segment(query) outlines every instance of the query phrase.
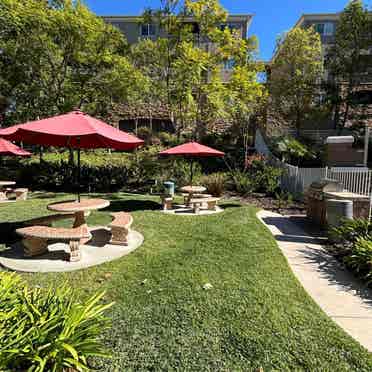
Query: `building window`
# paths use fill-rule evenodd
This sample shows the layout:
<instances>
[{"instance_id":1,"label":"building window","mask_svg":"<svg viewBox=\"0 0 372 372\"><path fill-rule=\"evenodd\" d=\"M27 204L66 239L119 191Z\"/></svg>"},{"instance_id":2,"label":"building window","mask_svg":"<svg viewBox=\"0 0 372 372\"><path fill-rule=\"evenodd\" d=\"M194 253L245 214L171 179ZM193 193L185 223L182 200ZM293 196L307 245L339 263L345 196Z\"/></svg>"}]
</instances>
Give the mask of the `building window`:
<instances>
[{"instance_id":1,"label":"building window","mask_svg":"<svg viewBox=\"0 0 372 372\"><path fill-rule=\"evenodd\" d=\"M150 37L155 36L155 25L153 24L142 24L141 27L141 36L144 37Z\"/></svg>"},{"instance_id":2,"label":"building window","mask_svg":"<svg viewBox=\"0 0 372 372\"><path fill-rule=\"evenodd\" d=\"M239 24L233 23L227 23L225 24L221 24L220 26L220 30L224 31L227 28L232 32L236 30L240 30L240 28L241 28Z\"/></svg>"},{"instance_id":3,"label":"building window","mask_svg":"<svg viewBox=\"0 0 372 372\"><path fill-rule=\"evenodd\" d=\"M334 29L335 27L334 23L328 22L324 23L316 23L315 25L315 29L320 35L329 36L333 35L335 30Z\"/></svg>"}]
</instances>

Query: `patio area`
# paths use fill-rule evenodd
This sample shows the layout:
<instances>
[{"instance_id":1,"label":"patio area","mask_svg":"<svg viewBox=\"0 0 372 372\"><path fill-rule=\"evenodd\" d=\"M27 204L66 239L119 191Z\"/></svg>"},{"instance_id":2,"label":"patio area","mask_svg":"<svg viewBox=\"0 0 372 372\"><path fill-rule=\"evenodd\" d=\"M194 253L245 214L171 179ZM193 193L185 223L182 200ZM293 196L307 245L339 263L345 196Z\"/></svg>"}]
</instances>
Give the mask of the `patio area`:
<instances>
[{"instance_id":1,"label":"patio area","mask_svg":"<svg viewBox=\"0 0 372 372\"><path fill-rule=\"evenodd\" d=\"M103 336L106 346L113 354L113 359L92 361L92 366L102 371L133 369L158 370L163 369L201 370L207 366L215 369L234 370L273 370L332 370L337 365L340 370L355 370L366 371L372 369L372 362L368 352L335 324L313 301L295 278L271 234L256 217L256 208L230 201L221 202L224 213L199 218L169 215L160 212L159 198L155 196L114 193L88 196L110 200L110 204L106 209L93 211L87 219L88 226L107 226L112 220L110 213L121 211L129 212L133 217L133 229L144 235L144 243L129 254L101 265L71 272L20 274L31 286L58 287L66 281L84 299L97 291L106 290L105 301L115 301L115 305L108 313L113 325ZM0 248L14 245L20 239L12 232L27 220L45 215L49 204L69 199L72 195L33 193L28 200L0 206L1 229ZM67 227L68 221L59 221L56 226Z\"/></svg>"}]
</instances>

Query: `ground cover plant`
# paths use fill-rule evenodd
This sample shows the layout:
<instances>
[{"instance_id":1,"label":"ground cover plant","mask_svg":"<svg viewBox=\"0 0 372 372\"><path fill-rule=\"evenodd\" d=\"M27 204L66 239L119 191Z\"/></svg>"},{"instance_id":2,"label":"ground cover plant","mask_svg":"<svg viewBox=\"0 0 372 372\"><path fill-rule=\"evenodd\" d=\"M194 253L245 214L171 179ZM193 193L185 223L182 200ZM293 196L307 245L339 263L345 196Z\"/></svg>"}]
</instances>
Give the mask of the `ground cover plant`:
<instances>
[{"instance_id":1,"label":"ground cover plant","mask_svg":"<svg viewBox=\"0 0 372 372\"><path fill-rule=\"evenodd\" d=\"M121 259L85 270L61 274L21 274L32 285L51 285L57 288L65 279L84 299L97 291L106 290L106 300L116 302L108 314L114 325L104 335L104 342L113 355L111 360L96 360L94 367L102 371L145 370L253 370L275 370L368 371L372 369L372 358L365 350L332 322L307 295L294 277L271 235L256 218L256 208L227 201L223 203L224 213L213 216L190 217L165 215L159 212L158 198L146 196L122 194L99 195L111 200L111 205L105 210L92 213L88 221L91 225L107 224L110 220L109 212L122 210L131 212L134 219L133 227L144 235L144 244L136 251ZM0 206L1 243L11 236L3 233L3 228L18 225L22 220L47 214L46 205L52 201L70 199L72 195L35 194L31 200Z\"/></svg>"},{"instance_id":2,"label":"ground cover plant","mask_svg":"<svg viewBox=\"0 0 372 372\"><path fill-rule=\"evenodd\" d=\"M343 263L361 279L370 286L372 285L372 225L367 219L355 219L353 220L345 220L337 227L330 230L330 240L332 245L328 247L331 253L339 260Z\"/></svg>"},{"instance_id":3,"label":"ground cover plant","mask_svg":"<svg viewBox=\"0 0 372 372\"><path fill-rule=\"evenodd\" d=\"M0 368L3 371L33 371L37 372L50 371L62 371L70 368L76 371L86 371L90 370L89 358L98 356L103 357L109 356L103 347L102 343L99 339L100 334L108 325L109 319L105 317L103 312L113 305L100 303L105 293L95 295L83 303L79 302L74 293L68 286L46 289L39 286L31 288L15 273L0 272Z\"/></svg>"}]
</instances>

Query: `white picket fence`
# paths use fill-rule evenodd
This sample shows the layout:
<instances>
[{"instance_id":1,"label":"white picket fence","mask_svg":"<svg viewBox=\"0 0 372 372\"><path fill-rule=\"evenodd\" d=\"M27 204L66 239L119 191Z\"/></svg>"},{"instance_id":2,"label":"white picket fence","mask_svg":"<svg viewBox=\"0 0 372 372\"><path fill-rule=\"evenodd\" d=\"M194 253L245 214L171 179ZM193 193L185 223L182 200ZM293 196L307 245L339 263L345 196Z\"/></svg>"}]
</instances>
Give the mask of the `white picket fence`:
<instances>
[{"instance_id":1,"label":"white picket fence","mask_svg":"<svg viewBox=\"0 0 372 372\"><path fill-rule=\"evenodd\" d=\"M370 196L371 192L371 187L372 173L369 169L356 167L350 168L331 168L327 167L321 168L301 168L275 160L272 164L283 169L283 173L281 177L281 185L282 189L294 194L304 194L312 183L325 178L337 180L341 183L344 189L351 192L363 195Z\"/></svg>"},{"instance_id":2,"label":"white picket fence","mask_svg":"<svg viewBox=\"0 0 372 372\"><path fill-rule=\"evenodd\" d=\"M368 168L360 167L338 167L306 168L302 168L285 163L274 156L269 149L261 133L257 130L255 146L257 151L269 158L271 163L275 166L282 169L283 173L281 177L281 188L286 191L299 196L304 194L313 182L326 178L338 180L342 185L345 190L362 195L371 196L371 190L372 172Z\"/></svg>"}]
</instances>

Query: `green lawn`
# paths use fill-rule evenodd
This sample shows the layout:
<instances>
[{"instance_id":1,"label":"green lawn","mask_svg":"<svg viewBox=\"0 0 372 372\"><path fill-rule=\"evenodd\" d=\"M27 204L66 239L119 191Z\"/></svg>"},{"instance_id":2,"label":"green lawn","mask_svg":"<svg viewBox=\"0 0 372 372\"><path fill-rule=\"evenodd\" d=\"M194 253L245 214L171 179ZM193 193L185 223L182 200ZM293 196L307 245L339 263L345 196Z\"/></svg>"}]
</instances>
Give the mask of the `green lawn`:
<instances>
[{"instance_id":1,"label":"green lawn","mask_svg":"<svg viewBox=\"0 0 372 372\"><path fill-rule=\"evenodd\" d=\"M110 219L108 214L110 210L130 210L134 218L134 228L144 234L145 241L142 247L126 257L94 268L66 274L22 274L33 284L60 286L65 279L85 296L92 291L107 289L107 300L115 300L116 304L109 314L113 321L113 328L103 336L113 355L113 359L97 365L100 371L152 370L233 371L251 371L261 367L265 370L358 371L372 371L372 359L368 353L333 323L306 294L294 277L271 235L255 217L256 208L227 203L225 213L213 216L189 217L164 215L158 211L157 198L115 194L107 197L113 200L108 210L94 213L89 218L90 224L106 224ZM40 198L0 206L0 244L12 240L10 232L16 222L46 214L45 206L55 198ZM207 291L202 288L205 283L211 283L213 288ZM69 199L67 195L58 197Z\"/></svg>"}]
</instances>

